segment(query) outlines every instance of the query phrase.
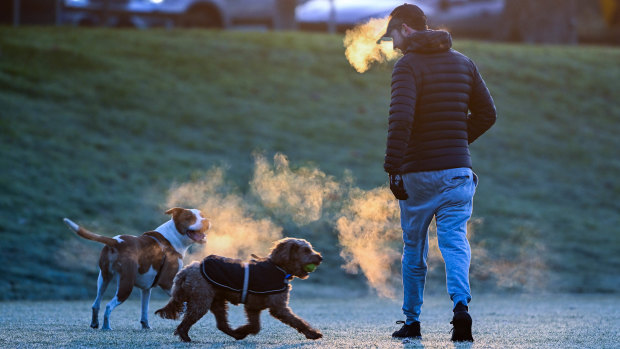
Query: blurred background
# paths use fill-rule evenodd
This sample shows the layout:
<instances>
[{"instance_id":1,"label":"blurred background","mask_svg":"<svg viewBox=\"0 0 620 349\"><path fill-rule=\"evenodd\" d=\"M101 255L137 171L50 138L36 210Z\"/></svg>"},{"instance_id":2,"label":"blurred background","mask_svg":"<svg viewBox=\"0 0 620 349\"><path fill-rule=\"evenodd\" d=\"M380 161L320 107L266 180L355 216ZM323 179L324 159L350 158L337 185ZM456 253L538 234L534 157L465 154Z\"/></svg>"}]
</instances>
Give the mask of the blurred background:
<instances>
[{"instance_id":1,"label":"blurred background","mask_svg":"<svg viewBox=\"0 0 620 349\"><path fill-rule=\"evenodd\" d=\"M162 27L171 28L176 27L223 28L248 27L289 30L295 29L317 31L342 32L371 18L383 18L404 1L388 0L373 1L369 0L4 0L0 6L0 23L17 25L62 25L147 28ZM445 28L458 37L472 37L485 39L530 42L554 42L559 43L594 42L619 43L620 5L618 0L548 0L544 1L528 0L421 0L404 2L415 3L425 11L431 26Z\"/></svg>"},{"instance_id":2,"label":"blurred background","mask_svg":"<svg viewBox=\"0 0 620 349\"><path fill-rule=\"evenodd\" d=\"M372 294L399 299L402 243L397 204L388 189L383 167L392 66L401 54L374 42L385 29L387 15L404 0L5 0L0 3L0 281L0 300L29 299L85 299L95 297L99 244L78 238L61 223L65 216L103 235L142 234L169 219L163 212L171 206L200 207L213 222L207 246L191 248L186 263L212 253L247 259L253 253L264 257L274 240L287 236L307 238L326 260L304 284L321 284L324 293L353 295ZM480 178L469 233L473 254L471 273L473 292L617 293L620 288L620 159L616 153L620 147L620 0L410 0L426 12L431 28L451 31L455 49L475 60L496 102L499 122L471 146L474 168ZM432 227L427 292L445 294L445 273Z\"/></svg>"}]
</instances>

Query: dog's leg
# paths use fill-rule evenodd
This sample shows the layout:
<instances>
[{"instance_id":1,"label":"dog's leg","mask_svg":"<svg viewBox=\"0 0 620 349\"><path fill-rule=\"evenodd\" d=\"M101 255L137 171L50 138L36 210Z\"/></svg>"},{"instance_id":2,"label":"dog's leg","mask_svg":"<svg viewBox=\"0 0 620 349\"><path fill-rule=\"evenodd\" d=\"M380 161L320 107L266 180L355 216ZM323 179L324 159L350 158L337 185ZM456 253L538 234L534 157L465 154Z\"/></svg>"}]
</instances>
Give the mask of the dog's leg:
<instances>
[{"instance_id":1,"label":"dog's leg","mask_svg":"<svg viewBox=\"0 0 620 349\"><path fill-rule=\"evenodd\" d=\"M228 335L233 337L236 339L243 339L241 338L237 338L234 331L232 329L229 324L227 316L228 306L225 299L219 297L214 299L210 309L214 315L216 320L217 328L221 331Z\"/></svg>"},{"instance_id":2,"label":"dog's leg","mask_svg":"<svg viewBox=\"0 0 620 349\"><path fill-rule=\"evenodd\" d=\"M148 316L149 302L151 293L151 289L147 289L142 289L141 292L141 319L140 323L141 323L143 329L150 329L150 327L148 321Z\"/></svg>"},{"instance_id":3,"label":"dog's leg","mask_svg":"<svg viewBox=\"0 0 620 349\"><path fill-rule=\"evenodd\" d=\"M104 313L104 321L103 325L102 330L111 330L109 319L111 313L118 305L122 304L122 302L118 300L118 296L116 296L106 305L106 309Z\"/></svg>"},{"instance_id":4,"label":"dog's leg","mask_svg":"<svg viewBox=\"0 0 620 349\"><path fill-rule=\"evenodd\" d=\"M261 310L248 309L246 306L245 310L248 321L248 323L234 330L234 335L232 336L237 339L241 339L245 338L248 334L254 335L258 334L260 330L260 316Z\"/></svg>"},{"instance_id":5,"label":"dog's leg","mask_svg":"<svg viewBox=\"0 0 620 349\"><path fill-rule=\"evenodd\" d=\"M173 297L172 288L168 288L168 289L161 287L160 287L169 297ZM183 314L186 310L186 305L184 301L181 310L180 309L179 314ZM157 311L156 312L157 314Z\"/></svg>"},{"instance_id":6,"label":"dog's leg","mask_svg":"<svg viewBox=\"0 0 620 349\"><path fill-rule=\"evenodd\" d=\"M114 298L106 305L106 309L104 315L104 321L103 325L102 330L111 330L109 319L111 313L116 307L124 302L130 295L134 285L135 279L137 272L137 264L133 267L128 267L124 272L124 274L119 274L117 292Z\"/></svg>"},{"instance_id":7,"label":"dog's leg","mask_svg":"<svg viewBox=\"0 0 620 349\"><path fill-rule=\"evenodd\" d=\"M155 315L156 314L165 319L178 319L179 315L185 312L186 308L185 301L186 298L185 295L183 279L184 281L184 275L181 271L174 279L178 281L172 289L162 289L170 295L168 302L165 306L155 311Z\"/></svg>"},{"instance_id":8,"label":"dog's leg","mask_svg":"<svg viewBox=\"0 0 620 349\"><path fill-rule=\"evenodd\" d=\"M271 307L269 310L271 315L277 319L290 326L294 328L306 336L306 338L315 340L321 338L322 336L321 332L313 328L306 322L293 313L292 311L288 306L284 305L285 306Z\"/></svg>"},{"instance_id":9,"label":"dog's leg","mask_svg":"<svg viewBox=\"0 0 620 349\"><path fill-rule=\"evenodd\" d=\"M206 314L210 307L212 302L212 298L208 297L202 299L192 299L187 301L187 310L184 315L183 319L180 324L175 331L174 334L179 336L182 341L187 342L191 342L191 338L189 337L188 333L191 327L201 318Z\"/></svg>"},{"instance_id":10,"label":"dog's leg","mask_svg":"<svg viewBox=\"0 0 620 349\"><path fill-rule=\"evenodd\" d=\"M98 328L99 324L98 320L98 316L103 295L107 288L112 278L105 279L100 270L97 282L97 295L95 300L92 306L92 318L90 326L92 328Z\"/></svg>"}]
</instances>

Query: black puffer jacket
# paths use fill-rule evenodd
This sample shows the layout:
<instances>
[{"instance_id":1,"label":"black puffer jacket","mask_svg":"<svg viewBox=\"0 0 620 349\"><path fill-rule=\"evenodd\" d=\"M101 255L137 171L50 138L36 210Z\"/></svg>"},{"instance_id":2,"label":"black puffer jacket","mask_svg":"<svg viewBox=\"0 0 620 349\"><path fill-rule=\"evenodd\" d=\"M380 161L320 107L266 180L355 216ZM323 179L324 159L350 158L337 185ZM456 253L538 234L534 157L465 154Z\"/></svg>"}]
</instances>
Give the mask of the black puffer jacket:
<instances>
[{"instance_id":1,"label":"black puffer jacket","mask_svg":"<svg viewBox=\"0 0 620 349\"><path fill-rule=\"evenodd\" d=\"M389 117L389 126L384 167L385 171L392 174L438 170L461 167L472 167L471 159L468 145L491 127L496 119L496 110L489 92L473 61L451 48L452 43L450 33L443 31L426 30L417 32L408 38L409 45L405 55L395 65L392 76L392 90Z\"/></svg>"}]
</instances>

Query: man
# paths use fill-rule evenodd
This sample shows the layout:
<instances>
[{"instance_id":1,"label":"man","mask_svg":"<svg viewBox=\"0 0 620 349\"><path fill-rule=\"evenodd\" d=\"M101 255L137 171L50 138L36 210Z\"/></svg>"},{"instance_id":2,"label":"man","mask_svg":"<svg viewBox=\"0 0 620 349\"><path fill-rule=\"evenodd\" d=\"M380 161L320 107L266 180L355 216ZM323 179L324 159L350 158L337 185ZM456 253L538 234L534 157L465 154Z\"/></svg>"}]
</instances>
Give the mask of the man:
<instances>
[{"instance_id":1,"label":"man","mask_svg":"<svg viewBox=\"0 0 620 349\"><path fill-rule=\"evenodd\" d=\"M405 54L394 66L391 85L392 89L387 144L384 167L390 178L390 188L399 201L404 244L402 267L404 294L403 311L406 318L401 329L393 333L393 338L421 337L419 318L423 301L423 292L427 269L428 239L428 227L433 217L436 218L438 242L446 267L447 290L453 302L452 341L473 341L471 330L472 319L468 312L468 304L471 299L469 280L471 252L466 235L467 222L471 216L473 199L478 177L473 173L468 145L490 128L496 120L496 110L489 92L476 66L470 59L451 48L451 37L448 32L428 30L425 13L415 5L405 4L393 9L385 36L392 39L394 47Z\"/></svg>"}]
</instances>

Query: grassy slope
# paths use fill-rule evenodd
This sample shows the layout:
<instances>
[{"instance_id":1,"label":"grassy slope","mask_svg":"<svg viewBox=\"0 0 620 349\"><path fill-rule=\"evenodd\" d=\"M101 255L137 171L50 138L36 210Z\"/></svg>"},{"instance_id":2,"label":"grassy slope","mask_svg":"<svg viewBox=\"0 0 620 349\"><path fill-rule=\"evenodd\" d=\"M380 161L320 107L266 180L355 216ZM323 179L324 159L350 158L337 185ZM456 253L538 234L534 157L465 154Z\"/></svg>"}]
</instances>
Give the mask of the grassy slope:
<instances>
[{"instance_id":1,"label":"grassy slope","mask_svg":"<svg viewBox=\"0 0 620 349\"><path fill-rule=\"evenodd\" d=\"M24 29L0 28L0 238L2 242L0 298L74 297L92 293L93 266L81 262L81 246L59 221L64 215L92 222L94 230L138 232L161 223L164 198L171 183L194 179L215 165L227 167L227 177L244 191L253 169L252 151L284 152L294 165L311 164L340 179L348 168L360 187L371 188L385 184L382 168L391 65L382 65L361 76L344 59L341 37L312 34L185 31L131 31L34 28ZM536 257L548 273L545 286L552 290L587 291L611 291L620 288L619 214L620 160L615 152L620 146L620 101L615 97L620 87L620 49L587 47L541 47L458 42L456 48L476 60L495 98L499 113L498 124L472 146L475 170L481 177L474 214L485 222L476 228L474 240L496 258L521 261ZM32 294L29 289L52 286L46 294ZM337 242L332 234L321 243L332 246Z\"/></svg>"}]
</instances>

